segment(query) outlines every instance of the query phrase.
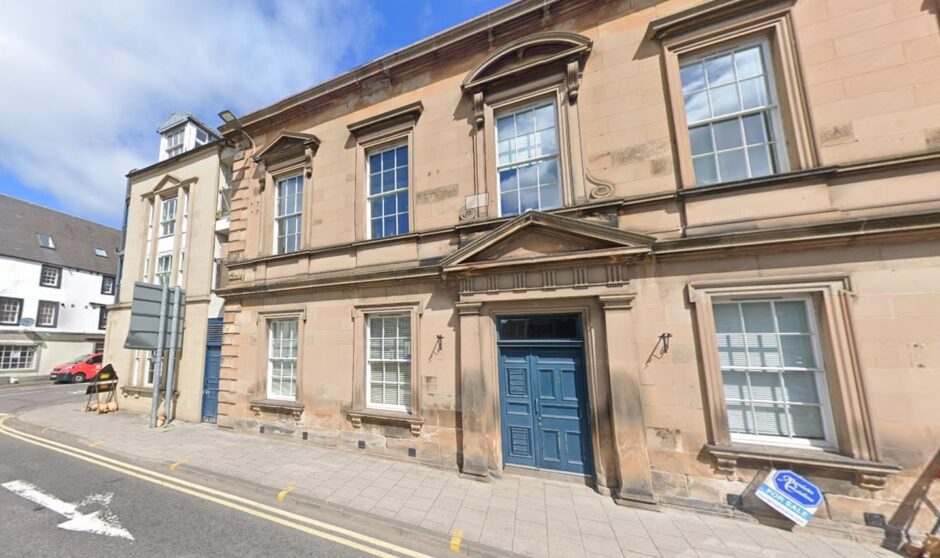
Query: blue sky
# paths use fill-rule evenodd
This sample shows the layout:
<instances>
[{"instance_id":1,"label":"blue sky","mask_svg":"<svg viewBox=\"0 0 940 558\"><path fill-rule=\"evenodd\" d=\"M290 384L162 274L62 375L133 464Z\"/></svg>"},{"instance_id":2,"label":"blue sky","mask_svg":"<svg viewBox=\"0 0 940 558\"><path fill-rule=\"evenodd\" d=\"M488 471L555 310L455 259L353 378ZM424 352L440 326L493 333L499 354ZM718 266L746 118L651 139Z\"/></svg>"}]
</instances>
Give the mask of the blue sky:
<instances>
[{"instance_id":1,"label":"blue sky","mask_svg":"<svg viewBox=\"0 0 940 558\"><path fill-rule=\"evenodd\" d=\"M221 124L216 114L225 107L241 114L278 100L363 63L507 3L508 0L270 0L227 2L221 0L128 2L116 0L62 3L51 0L6 3L0 22L0 74L5 78L0 93L0 192L119 228L126 172L155 162L159 139L154 129L172 111L193 112L212 124Z\"/></svg>"}]
</instances>

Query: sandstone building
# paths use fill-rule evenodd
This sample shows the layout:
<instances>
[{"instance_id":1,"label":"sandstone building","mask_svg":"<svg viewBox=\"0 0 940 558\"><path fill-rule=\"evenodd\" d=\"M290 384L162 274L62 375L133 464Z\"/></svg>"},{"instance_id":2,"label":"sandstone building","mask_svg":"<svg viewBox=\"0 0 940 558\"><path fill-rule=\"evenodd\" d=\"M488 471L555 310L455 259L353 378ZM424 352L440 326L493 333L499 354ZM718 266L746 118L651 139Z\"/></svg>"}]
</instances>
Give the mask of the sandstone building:
<instances>
[{"instance_id":1,"label":"sandstone building","mask_svg":"<svg viewBox=\"0 0 940 558\"><path fill-rule=\"evenodd\" d=\"M916 513L938 469L940 366L940 37L936 2L929 0L520 0L232 121L220 131L240 148L233 167L234 194L228 248L219 424L231 428L273 431L455 469L479 480L519 470L581 479L622 502L760 511L746 496L770 466L796 469L823 488L827 499L812 526L840 528L876 538L884 533L863 523L880 514L897 530L925 528L929 519Z\"/></svg>"}]
</instances>

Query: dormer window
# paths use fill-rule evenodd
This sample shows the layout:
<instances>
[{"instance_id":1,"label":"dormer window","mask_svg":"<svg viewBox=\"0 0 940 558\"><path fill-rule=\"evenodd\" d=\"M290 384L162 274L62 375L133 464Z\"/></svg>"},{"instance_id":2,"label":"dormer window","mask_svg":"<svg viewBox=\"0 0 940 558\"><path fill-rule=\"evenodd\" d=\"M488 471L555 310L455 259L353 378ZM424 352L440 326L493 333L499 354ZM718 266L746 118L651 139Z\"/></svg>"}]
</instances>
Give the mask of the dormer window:
<instances>
[{"instance_id":1,"label":"dormer window","mask_svg":"<svg viewBox=\"0 0 940 558\"><path fill-rule=\"evenodd\" d=\"M94 252L96 256L101 257L108 257L107 251L104 248L97 246L94 247Z\"/></svg>"},{"instance_id":2,"label":"dormer window","mask_svg":"<svg viewBox=\"0 0 940 558\"><path fill-rule=\"evenodd\" d=\"M170 131L165 135L166 141L166 152L168 158L181 154L184 150L184 137L185 127L180 127Z\"/></svg>"},{"instance_id":3,"label":"dormer window","mask_svg":"<svg viewBox=\"0 0 940 558\"><path fill-rule=\"evenodd\" d=\"M44 248L55 249L55 245L53 240L51 236L42 234L37 234L37 237L39 245Z\"/></svg>"},{"instance_id":4,"label":"dormer window","mask_svg":"<svg viewBox=\"0 0 940 558\"><path fill-rule=\"evenodd\" d=\"M209 141L209 137L208 133L201 129L197 129L195 136L195 145L200 146L205 144Z\"/></svg>"}]
</instances>

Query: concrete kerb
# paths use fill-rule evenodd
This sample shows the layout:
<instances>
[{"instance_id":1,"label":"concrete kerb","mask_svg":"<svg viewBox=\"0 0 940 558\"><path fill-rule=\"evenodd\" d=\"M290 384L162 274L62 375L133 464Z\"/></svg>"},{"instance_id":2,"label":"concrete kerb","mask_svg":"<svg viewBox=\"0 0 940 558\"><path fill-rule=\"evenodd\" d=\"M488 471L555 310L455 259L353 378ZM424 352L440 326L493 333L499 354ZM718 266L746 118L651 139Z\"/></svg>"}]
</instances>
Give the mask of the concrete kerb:
<instances>
[{"instance_id":1,"label":"concrete kerb","mask_svg":"<svg viewBox=\"0 0 940 558\"><path fill-rule=\"evenodd\" d=\"M359 529L377 524L403 537L419 540L439 540L446 546L451 539L452 533L446 534L367 512L313 498L295 491L282 502L278 502L275 495L283 488L262 484L246 479L193 466L183 463L171 472L168 468L173 462L149 460L137 456L109 450L106 446L93 448L94 452L110 458L125 461L133 465L180 478L184 480L216 488L220 481L230 491L233 485L237 490L236 494L269 505L273 505L295 513L303 514L312 510L347 519ZM34 424L15 416L6 422L9 426L36 436L43 430L42 437L88 451L85 442L89 439L62 432L50 427ZM451 554L487 558L522 556L470 540L462 540L458 551Z\"/></svg>"}]
</instances>

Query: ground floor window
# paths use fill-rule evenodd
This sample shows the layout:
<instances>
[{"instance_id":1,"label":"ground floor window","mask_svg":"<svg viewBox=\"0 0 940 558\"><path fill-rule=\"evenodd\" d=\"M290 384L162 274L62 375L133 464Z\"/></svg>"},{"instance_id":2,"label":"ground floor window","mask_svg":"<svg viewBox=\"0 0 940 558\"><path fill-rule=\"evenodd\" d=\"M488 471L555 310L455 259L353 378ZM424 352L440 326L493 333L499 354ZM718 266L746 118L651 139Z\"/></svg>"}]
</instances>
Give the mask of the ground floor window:
<instances>
[{"instance_id":1,"label":"ground floor window","mask_svg":"<svg viewBox=\"0 0 940 558\"><path fill-rule=\"evenodd\" d=\"M26 370L33 369L35 366L37 347L32 345L0 345L0 370Z\"/></svg>"},{"instance_id":2,"label":"ground floor window","mask_svg":"<svg viewBox=\"0 0 940 558\"><path fill-rule=\"evenodd\" d=\"M277 319L268 322L269 335L267 392L270 399L291 400L296 400L298 348L298 319Z\"/></svg>"},{"instance_id":3,"label":"ground floor window","mask_svg":"<svg viewBox=\"0 0 940 558\"><path fill-rule=\"evenodd\" d=\"M371 408L409 412L411 404L411 362L412 358L411 341L411 313L403 314L380 314L367 316L366 378L367 406Z\"/></svg>"},{"instance_id":4,"label":"ground floor window","mask_svg":"<svg viewBox=\"0 0 940 558\"><path fill-rule=\"evenodd\" d=\"M733 440L815 446L834 446L834 430L826 380L826 374L820 351L818 329L811 297L755 300L716 301L713 306L715 326L724 395L727 407L728 426Z\"/></svg>"}]
</instances>

